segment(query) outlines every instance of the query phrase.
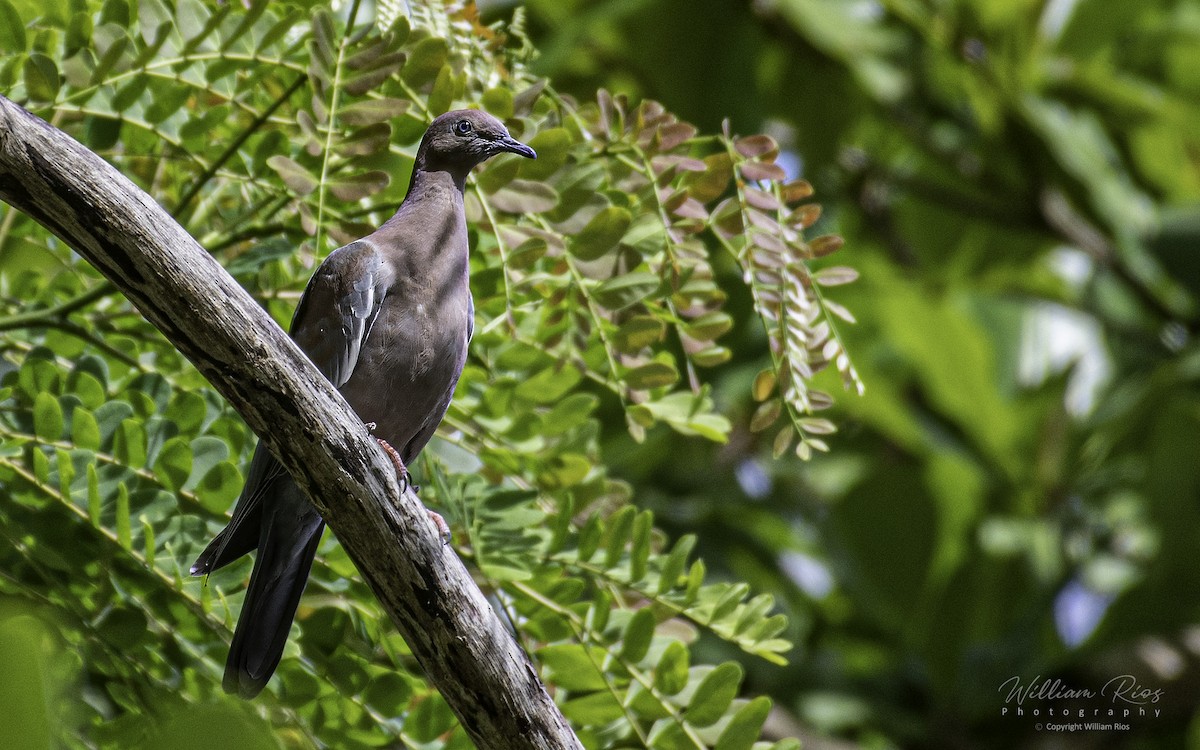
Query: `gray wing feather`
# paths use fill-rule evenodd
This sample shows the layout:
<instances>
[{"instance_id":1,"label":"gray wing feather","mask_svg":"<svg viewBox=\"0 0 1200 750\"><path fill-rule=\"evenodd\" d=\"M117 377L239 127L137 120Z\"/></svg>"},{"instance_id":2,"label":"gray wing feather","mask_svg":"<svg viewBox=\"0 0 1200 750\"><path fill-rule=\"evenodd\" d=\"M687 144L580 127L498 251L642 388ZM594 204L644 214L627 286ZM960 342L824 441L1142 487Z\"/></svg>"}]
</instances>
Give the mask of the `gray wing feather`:
<instances>
[{"instance_id":1,"label":"gray wing feather","mask_svg":"<svg viewBox=\"0 0 1200 750\"><path fill-rule=\"evenodd\" d=\"M360 240L335 250L325 261L311 279L297 308L291 327L292 336L322 373L337 387L343 386L350 378L357 363L361 347L377 317L384 297L384 286L382 278L382 256L372 243Z\"/></svg>"},{"instance_id":2,"label":"gray wing feather","mask_svg":"<svg viewBox=\"0 0 1200 750\"><path fill-rule=\"evenodd\" d=\"M372 243L360 240L335 250L321 265L310 281L299 303L291 325L292 337L327 379L340 388L349 380L357 363L360 351L378 315L386 289L381 255ZM263 499L285 475L284 469L261 443L256 449L230 523L210 544L192 567L192 575L206 575L257 547Z\"/></svg>"}]
</instances>

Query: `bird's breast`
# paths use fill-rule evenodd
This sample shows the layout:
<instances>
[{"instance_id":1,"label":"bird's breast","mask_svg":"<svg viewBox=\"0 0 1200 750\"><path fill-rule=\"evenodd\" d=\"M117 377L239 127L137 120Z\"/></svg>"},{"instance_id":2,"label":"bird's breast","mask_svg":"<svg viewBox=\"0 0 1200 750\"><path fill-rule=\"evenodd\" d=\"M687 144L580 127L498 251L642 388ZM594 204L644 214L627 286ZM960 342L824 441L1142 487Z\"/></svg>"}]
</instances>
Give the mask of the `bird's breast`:
<instances>
[{"instance_id":1,"label":"bird's breast","mask_svg":"<svg viewBox=\"0 0 1200 750\"><path fill-rule=\"evenodd\" d=\"M377 422L376 434L399 448L407 443L431 418L439 422L465 363L470 302L466 283L433 285L420 279L410 278L389 292L365 342L353 375L342 389L343 394L365 422Z\"/></svg>"}]
</instances>

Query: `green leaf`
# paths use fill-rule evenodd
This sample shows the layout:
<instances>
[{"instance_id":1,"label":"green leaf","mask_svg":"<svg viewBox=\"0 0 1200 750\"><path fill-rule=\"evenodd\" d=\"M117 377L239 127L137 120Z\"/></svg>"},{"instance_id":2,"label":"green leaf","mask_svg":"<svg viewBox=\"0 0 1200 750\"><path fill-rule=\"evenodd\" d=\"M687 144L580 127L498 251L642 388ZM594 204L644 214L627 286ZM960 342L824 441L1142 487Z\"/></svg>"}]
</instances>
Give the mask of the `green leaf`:
<instances>
[{"instance_id":1,"label":"green leaf","mask_svg":"<svg viewBox=\"0 0 1200 750\"><path fill-rule=\"evenodd\" d=\"M99 450L101 443L101 438L99 426L93 412L82 406L77 406L72 413L72 439L77 447L92 450Z\"/></svg>"},{"instance_id":2,"label":"green leaf","mask_svg":"<svg viewBox=\"0 0 1200 750\"><path fill-rule=\"evenodd\" d=\"M60 448L55 450L55 463L59 476L59 490L63 498L71 500L73 495L72 486L75 475L75 471L70 452Z\"/></svg>"},{"instance_id":3,"label":"green leaf","mask_svg":"<svg viewBox=\"0 0 1200 750\"><path fill-rule=\"evenodd\" d=\"M580 530L578 542L578 559L584 562L588 561L598 549L602 536L602 531L599 516L591 515Z\"/></svg>"},{"instance_id":4,"label":"green leaf","mask_svg":"<svg viewBox=\"0 0 1200 750\"><path fill-rule=\"evenodd\" d=\"M705 171L689 173L686 183L688 191L693 198L701 203L707 203L721 196L728 187L733 176L732 161L727 153L722 152L708 156L704 160L706 167Z\"/></svg>"},{"instance_id":5,"label":"green leaf","mask_svg":"<svg viewBox=\"0 0 1200 750\"><path fill-rule=\"evenodd\" d=\"M639 513L635 516L630 549L630 580L634 582L642 580L646 575L648 563L651 552L651 542L653 527L653 513L647 510Z\"/></svg>"},{"instance_id":6,"label":"green leaf","mask_svg":"<svg viewBox=\"0 0 1200 750\"><path fill-rule=\"evenodd\" d=\"M515 396L528 402L545 404L552 403L563 397L579 383L582 377L579 371L574 366L554 364L541 370L518 385L514 392Z\"/></svg>"},{"instance_id":7,"label":"green leaf","mask_svg":"<svg viewBox=\"0 0 1200 750\"><path fill-rule=\"evenodd\" d=\"M655 361L631 370L625 374L623 381L633 390L648 390L654 388L672 385L678 380L679 374L673 365L665 362Z\"/></svg>"},{"instance_id":8,"label":"green leaf","mask_svg":"<svg viewBox=\"0 0 1200 750\"><path fill-rule=\"evenodd\" d=\"M445 700L436 694L432 694L419 701L413 709L408 714L404 723L404 729L415 741L422 743L431 743L454 726L456 719Z\"/></svg>"},{"instance_id":9,"label":"green leaf","mask_svg":"<svg viewBox=\"0 0 1200 750\"><path fill-rule=\"evenodd\" d=\"M631 663L636 664L644 658L649 650L657 622L653 612L650 607L644 607L634 613L625 629L621 646L620 657Z\"/></svg>"},{"instance_id":10,"label":"green leaf","mask_svg":"<svg viewBox=\"0 0 1200 750\"><path fill-rule=\"evenodd\" d=\"M543 425L542 434L548 436L560 435L585 423L599 404L599 399L596 395L589 393L573 393L557 401L550 410L543 417Z\"/></svg>"},{"instance_id":11,"label":"green leaf","mask_svg":"<svg viewBox=\"0 0 1200 750\"><path fill-rule=\"evenodd\" d=\"M758 738L771 707L771 700L761 696L750 701L739 709L729 723L721 733L713 750L750 750Z\"/></svg>"},{"instance_id":12,"label":"green leaf","mask_svg":"<svg viewBox=\"0 0 1200 750\"><path fill-rule=\"evenodd\" d=\"M687 646L680 641L672 641L665 648L654 671L654 684L657 690L666 695L676 695L686 687L688 679L689 653Z\"/></svg>"},{"instance_id":13,"label":"green leaf","mask_svg":"<svg viewBox=\"0 0 1200 750\"><path fill-rule=\"evenodd\" d=\"M155 560L157 553L156 537L152 524L142 515L141 520L143 535L143 551L149 570L155 569Z\"/></svg>"},{"instance_id":14,"label":"green leaf","mask_svg":"<svg viewBox=\"0 0 1200 750\"><path fill-rule=\"evenodd\" d=\"M601 305L610 310L620 310L644 300L661 287L661 280L658 276L646 271L636 271L609 279L594 289L591 293Z\"/></svg>"},{"instance_id":15,"label":"green leaf","mask_svg":"<svg viewBox=\"0 0 1200 750\"><path fill-rule=\"evenodd\" d=\"M64 429L64 418L61 406L57 397L49 393L38 393L34 401L33 413L35 434L44 441L56 441L62 438Z\"/></svg>"},{"instance_id":16,"label":"green leaf","mask_svg":"<svg viewBox=\"0 0 1200 750\"><path fill-rule=\"evenodd\" d=\"M844 242L842 237L835 235L824 235L815 238L808 242L809 249L815 258L820 258L831 254L839 249L843 246Z\"/></svg>"},{"instance_id":17,"label":"green leaf","mask_svg":"<svg viewBox=\"0 0 1200 750\"><path fill-rule=\"evenodd\" d=\"M145 466L147 459L147 440L145 430L142 422L136 418L131 417L121 421L113 436L113 452L118 461L128 466L139 468Z\"/></svg>"},{"instance_id":18,"label":"green leaf","mask_svg":"<svg viewBox=\"0 0 1200 750\"><path fill-rule=\"evenodd\" d=\"M41 102L54 102L61 84L61 79L56 65L53 60L41 53L34 52L27 57L23 67L23 72L26 92L31 99Z\"/></svg>"},{"instance_id":19,"label":"green leaf","mask_svg":"<svg viewBox=\"0 0 1200 750\"><path fill-rule=\"evenodd\" d=\"M666 332L666 325L658 318L647 315L635 315L622 323L613 336L613 344L619 351L629 354L634 354L645 348L661 341Z\"/></svg>"},{"instance_id":20,"label":"green leaf","mask_svg":"<svg viewBox=\"0 0 1200 750\"><path fill-rule=\"evenodd\" d=\"M91 15L85 12L76 12L71 17L67 31L64 47L67 59L90 43L93 31L93 24ZM4 15L0 11L0 16Z\"/></svg>"},{"instance_id":21,"label":"green leaf","mask_svg":"<svg viewBox=\"0 0 1200 750\"><path fill-rule=\"evenodd\" d=\"M274 155L267 159L267 164L278 173L283 182L298 196L305 196L315 191L318 185L318 180L306 169L290 158L280 155Z\"/></svg>"},{"instance_id":22,"label":"green leaf","mask_svg":"<svg viewBox=\"0 0 1200 750\"><path fill-rule=\"evenodd\" d=\"M361 71L348 76L343 81L343 87L347 93L356 96L360 96L378 88L383 83L394 76L404 64L406 58L403 52L394 52L380 57L370 66Z\"/></svg>"},{"instance_id":23,"label":"green leaf","mask_svg":"<svg viewBox=\"0 0 1200 750\"><path fill-rule=\"evenodd\" d=\"M657 592L662 594L674 588L684 570L689 556L697 541L697 537L691 533L679 538L663 562Z\"/></svg>"},{"instance_id":24,"label":"green leaf","mask_svg":"<svg viewBox=\"0 0 1200 750\"><path fill-rule=\"evenodd\" d=\"M192 472L193 456L191 445L186 437L178 436L167 440L159 451L153 466L155 473L166 488L172 491L177 491L184 486Z\"/></svg>"},{"instance_id":25,"label":"green leaf","mask_svg":"<svg viewBox=\"0 0 1200 750\"><path fill-rule=\"evenodd\" d=\"M357 201L374 194L386 187L390 179L386 172L379 171L370 171L336 179L329 182L328 187L331 193L340 200L347 201Z\"/></svg>"},{"instance_id":26,"label":"green leaf","mask_svg":"<svg viewBox=\"0 0 1200 750\"><path fill-rule=\"evenodd\" d=\"M548 682L564 690L587 692L602 690L606 687L605 675L596 667L608 656L602 649L575 644L552 644L538 649L537 660L547 671L546 677Z\"/></svg>"},{"instance_id":27,"label":"green leaf","mask_svg":"<svg viewBox=\"0 0 1200 750\"><path fill-rule=\"evenodd\" d=\"M126 484L122 483L117 486L117 494L115 510L115 523L118 542L122 548L128 551L132 551L132 536L130 515L129 492Z\"/></svg>"},{"instance_id":28,"label":"green leaf","mask_svg":"<svg viewBox=\"0 0 1200 750\"><path fill-rule=\"evenodd\" d=\"M773 458L778 459L784 455L792 445L792 442L795 437L795 431L794 426L790 423L785 423L777 433L772 443L772 452ZM804 460L809 458L798 453L798 457Z\"/></svg>"},{"instance_id":29,"label":"green leaf","mask_svg":"<svg viewBox=\"0 0 1200 750\"><path fill-rule=\"evenodd\" d=\"M687 585L685 591L685 601L690 604L695 601L703 584L706 571L705 565L701 559L697 559L693 563L688 572Z\"/></svg>"},{"instance_id":30,"label":"green leaf","mask_svg":"<svg viewBox=\"0 0 1200 750\"><path fill-rule=\"evenodd\" d=\"M726 417L710 412L713 407L711 398L703 392L699 395L686 391L670 393L659 399L638 404L635 408L643 412L651 421L655 419L663 421L682 434L699 435L711 440L722 442L726 439L731 426Z\"/></svg>"},{"instance_id":31,"label":"green leaf","mask_svg":"<svg viewBox=\"0 0 1200 750\"><path fill-rule=\"evenodd\" d=\"M627 209L615 206L608 206L597 213L574 237L568 246L569 251L576 257L586 261L595 260L614 250L629 227L633 216Z\"/></svg>"},{"instance_id":32,"label":"green leaf","mask_svg":"<svg viewBox=\"0 0 1200 750\"><path fill-rule=\"evenodd\" d=\"M632 528L633 520L636 510L632 505L626 505L621 508L608 519L607 530L607 538L605 544L606 557L605 562L606 567L611 568L615 567L619 561L629 540Z\"/></svg>"},{"instance_id":33,"label":"green leaf","mask_svg":"<svg viewBox=\"0 0 1200 750\"><path fill-rule=\"evenodd\" d=\"M539 473L538 479L550 489L558 489L571 486L582 482L592 470L593 462L583 455L574 453L565 453L555 456L546 462L547 469Z\"/></svg>"},{"instance_id":34,"label":"green leaf","mask_svg":"<svg viewBox=\"0 0 1200 750\"><path fill-rule=\"evenodd\" d=\"M445 65L448 58L449 52L446 40L438 37L427 37L417 43L411 51L408 62L405 66L401 74L403 81L410 86L418 87L433 80Z\"/></svg>"},{"instance_id":35,"label":"green leaf","mask_svg":"<svg viewBox=\"0 0 1200 750\"><path fill-rule=\"evenodd\" d=\"M773 424L778 419L782 412L782 400L775 398L764 402L757 407L751 419L749 427L752 432L759 432L764 430Z\"/></svg>"},{"instance_id":36,"label":"green leaf","mask_svg":"<svg viewBox=\"0 0 1200 750\"><path fill-rule=\"evenodd\" d=\"M500 120L507 120L513 116L513 95L510 89L506 87L494 87L486 90L482 97L482 103L485 109ZM539 151L539 158L542 153Z\"/></svg>"},{"instance_id":37,"label":"green leaf","mask_svg":"<svg viewBox=\"0 0 1200 750\"><path fill-rule=\"evenodd\" d=\"M755 401L761 402L766 400L774 391L777 381L774 371L770 368L766 368L759 372L755 378L752 388L752 395Z\"/></svg>"},{"instance_id":38,"label":"green leaf","mask_svg":"<svg viewBox=\"0 0 1200 750\"><path fill-rule=\"evenodd\" d=\"M692 354L692 360L697 366L704 367L714 367L729 361L732 357L732 351L726 347L713 345Z\"/></svg>"},{"instance_id":39,"label":"green leaf","mask_svg":"<svg viewBox=\"0 0 1200 750\"><path fill-rule=\"evenodd\" d=\"M35 448L32 453L34 476L39 483L45 484L49 483L49 479L50 465L47 453L39 448Z\"/></svg>"},{"instance_id":40,"label":"green leaf","mask_svg":"<svg viewBox=\"0 0 1200 750\"><path fill-rule=\"evenodd\" d=\"M477 178L477 185L486 193L491 195L510 183L516 178L520 170L520 160L513 158L501 158L490 162L487 168L481 171ZM524 227L514 227L510 225L501 225L498 229L509 242L516 243L529 236Z\"/></svg>"},{"instance_id":41,"label":"green leaf","mask_svg":"<svg viewBox=\"0 0 1200 750\"><path fill-rule=\"evenodd\" d=\"M727 662L716 667L705 676L693 694L687 706L686 720L695 726L702 727L708 726L720 720L738 693L743 676L743 668L735 662Z\"/></svg>"},{"instance_id":42,"label":"green leaf","mask_svg":"<svg viewBox=\"0 0 1200 750\"><path fill-rule=\"evenodd\" d=\"M225 441L212 435L200 435L189 442L192 460L189 479L182 489L192 489L201 482L211 469L228 458L230 453L229 447Z\"/></svg>"},{"instance_id":43,"label":"green leaf","mask_svg":"<svg viewBox=\"0 0 1200 750\"><path fill-rule=\"evenodd\" d=\"M600 726L621 719L624 715L624 710L613 694L607 691L600 691L578 698L567 700L561 707L564 715L578 725L585 726Z\"/></svg>"},{"instance_id":44,"label":"green leaf","mask_svg":"<svg viewBox=\"0 0 1200 750\"><path fill-rule=\"evenodd\" d=\"M832 434L836 432L836 426L829 419L810 417L799 419L798 424L803 431L810 434L827 435Z\"/></svg>"},{"instance_id":45,"label":"green leaf","mask_svg":"<svg viewBox=\"0 0 1200 750\"><path fill-rule=\"evenodd\" d=\"M95 376L88 372L77 370L68 377L67 386L68 390L79 398L82 404L90 409L97 409L108 400L103 384Z\"/></svg>"},{"instance_id":46,"label":"green leaf","mask_svg":"<svg viewBox=\"0 0 1200 750\"><path fill-rule=\"evenodd\" d=\"M204 397L194 391L178 391L172 396L164 413L164 417L178 428L180 434L193 435L199 431L207 415L207 406Z\"/></svg>"},{"instance_id":47,"label":"green leaf","mask_svg":"<svg viewBox=\"0 0 1200 750\"><path fill-rule=\"evenodd\" d=\"M723 311L713 311L700 316L684 324L684 330L688 336L699 341L712 341L730 330L733 326L733 319L729 314Z\"/></svg>"},{"instance_id":48,"label":"green leaf","mask_svg":"<svg viewBox=\"0 0 1200 750\"><path fill-rule=\"evenodd\" d=\"M99 480L95 463L89 463L86 470L87 490L87 504L88 516L93 526L99 528L101 524L102 501L99 489Z\"/></svg>"},{"instance_id":49,"label":"green leaf","mask_svg":"<svg viewBox=\"0 0 1200 750\"><path fill-rule=\"evenodd\" d=\"M697 744L689 735L686 729L680 722L672 720L663 720L656 723L649 736L649 747L655 750L696 750Z\"/></svg>"},{"instance_id":50,"label":"green leaf","mask_svg":"<svg viewBox=\"0 0 1200 750\"><path fill-rule=\"evenodd\" d=\"M271 0L252 0L249 6L241 16L237 26L222 40L221 51L226 51L257 23Z\"/></svg>"},{"instance_id":51,"label":"green leaf","mask_svg":"<svg viewBox=\"0 0 1200 750\"><path fill-rule=\"evenodd\" d=\"M25 25L20 16L11 3L6 0L0 0L0 50L9 53L24 53L27 48L25 30Z\"/></svg>"},{"instance_id":52,"label":"green leaf","mask_svg":"<svg viewBox=\"0 0 1200 750\"><path fill-rule=\"evenodd\" d=\"M195 489L196 494L202 505L207 509L214 512L224 512L237 497L241 490L243 483L243 479L239 470L234 464L228 461L221 461L214 465L205 474Z\"/></svg>"},{"instance_id":53,"label":"green leaf","mask_svg":"<svg viewBox=\"0 0 1200 750\"><path fill-rule=\"evenodd\" d=\"M380 122L356 128L336 143L336 151L343 156L365 156L377 154L387 150L390 141L392 130L390 125L386 122Z\"/></svg>"},{"instance_id":54,"label":"green leaf","mask_svg":"<svg viewBox=\"0 0 1200 750\"><path fill-rule=\"evenodd\" d=\"M131 22L130 11L130 3L126 0L105 0L102 6L100 16L100 24L110 23L124 27L129 27Z\"/></svg>"},{"instance_id":55,"label":"green leaf","mask_svg":"<svg viewBox=\"0 0 1200 750\"><path fill-rule=\"evenodd\" d=\"M451 67L447 65L442 67L437 76L427 100L427 104L430 114L439 115L449 110L455 98L462 77L455 75Z\"/></svg>"},{"instance_id":56,"label":"green leaf","mask_svg":"<svg viewBox=\"0 0 1200 750\"><path fill-rule=\"evenodd\" d=\"M650 688L639 683L634 683L631 687L630 696L627 700L627 704L639 717L653 721L671 716L673 707L654 694Z\"/></svg>"},{"instance_id":57,"label":"green leaf","mask_svg":"<svg viewBox=\"0 0 1200 750\"><path fill-rule=\"evenodd\" d=\"M503 212L516 214L529 213L542 213L552 209L558 204L558 196L554 189L543 183L520 179L514 179L487 198L493 207Z\"/></svg>"},{"instance_id":58,"label":"green leaf","mask_svg":"<svg viewBox=\"0 0 1200 750\"><path fill-rule=\"evenodd\" d=\"M172 12L159 0L137 0L138 16L138 27L141 32L143 40L147 45L151 45L158 39L160 32L160 27L168 27L161 30L166 32L172 23Z\"/></svg>"},{"instance_id":59,"label":"green leaf","mask_svg":"<svg viewBox=\"0 0 1200 750\"><path fill-rule=\"evenodd\" d=\"M388 122L403 115L411 104L407 100L385 97L377 99L369 99L351 103L340 110L339 119L348 126L365 126Z\"/></svg>"},{"instance_id":60,"label":"green leaf","mask_svg":"<svg viewBox=\"0 0 1200 750\"><path fill-rule=\"evenodd\" d=\"M57 393L61 384L61 375L59 370L53 362L40 357L29 356L22 364L18 376L18 385L27 396L34 399L41 394Z\"/></svg>"},{"instance_id":61,"label":"green leaf","mask_svg":"<svg viewBox=\"0 0 1200 750\"><path fill-rule=\"evenodd\" d=\"M317 60L321 65L327 68L332 67L336 56L334 34L335 34L333 21L329 12L324 9L318 9L313 15L311 23L312 34Z\"/></svg>"},{"instance_id":62,"label":"green leaf","mask_svg":"<svg viewBox=\"0 0 1200 750\"><path fill-rule=\"evenodd\" d=\"M406 705L413 695L413 689L406 678L400 674L390 671L384 671L372 677L363 693L363 698L367 704L389 716L397 716L403 713Z\"/></svg>"},{"instance_id":63,"label":"green leaf","mask_svg":"<svg viewBox=\"0 0 1200 750\"><path fill-rule=\"evenodd\" d=\"M851 283L859 277L858 271L852 268L844 266L834 266L821 269L813 274L813 279L819 284L826 287L846 284Z\"/></svg>"},{"instance_id":64,"label":"green leaf","mask_svg":"<svg viewBox=\"0 0 1200 750\"><path fill-rule=\"evenodd\" d=\"M649 256L659 252L668 246L668 238L661 219L653 213L648 212L639 215L634 219L625 235L621 239L621 246L631 249L644 256Z\"/></svg>"}]
</instances>

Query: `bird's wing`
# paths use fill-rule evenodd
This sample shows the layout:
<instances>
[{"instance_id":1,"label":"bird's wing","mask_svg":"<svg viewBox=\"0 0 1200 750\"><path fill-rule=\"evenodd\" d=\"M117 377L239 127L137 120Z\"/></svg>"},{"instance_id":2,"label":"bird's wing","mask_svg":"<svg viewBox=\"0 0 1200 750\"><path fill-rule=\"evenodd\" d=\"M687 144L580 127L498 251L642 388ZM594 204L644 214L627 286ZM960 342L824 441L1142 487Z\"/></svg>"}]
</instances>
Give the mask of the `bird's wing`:
<instances>
[{"instance_id":1,"label":"bird's wing","mask_svg":"<svg viewBox=\"0 0 1200 750\"><path fill-rule=\"evenodd\" d=\"M356 365L361 347L378 315L384 294L381 255L371 242L359 241L335 250L316 271L301 298L292 322L292 336L326 378L339 388L348 381ZM260 442L250 464L242 491L228 525L207 547L191 568L192 575L206 575L247 553L259 544L263 500L286 475L282 466Z\"/></svg>"},{"instance_id":2,"label":"bird's wing","mask_svg":"<svg viewBox=\"0 0 1200 750\"><path fill-rule=\"evenodd\" d=\"M321 265L310 281L299 303L291 325L291 334L300 347L333 385L340 388L350 379L358 360L361 347L379 313L385 290L382 255L372 242L360 240L335 250Z\"/></svg>"},{"instance_id":3,"label":"bird's wing","mask_svg":"<svg viewBox=\"0 0 1200 750\"><path fill-rule=\"evenodd\" d=\"M227 525L207 546L191 567L190 573L195 576L207 575L252 551L259 545L263 496L275 486L276 481L285 475L283 468L263 444L259 443L255 450L242 491Z\"/></svg>"}]
</instances>

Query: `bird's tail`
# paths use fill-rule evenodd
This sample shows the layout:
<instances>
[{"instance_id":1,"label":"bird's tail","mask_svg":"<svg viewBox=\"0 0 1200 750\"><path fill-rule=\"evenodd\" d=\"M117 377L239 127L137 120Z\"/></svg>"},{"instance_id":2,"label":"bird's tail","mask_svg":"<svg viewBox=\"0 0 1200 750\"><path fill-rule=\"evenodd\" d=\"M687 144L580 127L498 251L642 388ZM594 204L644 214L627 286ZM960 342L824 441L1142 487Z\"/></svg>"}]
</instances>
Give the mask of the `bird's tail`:
<instances>
[{"instance_id":1,"label":"bird's tail","mask_svg":"<svg viewBox=\"0 0 1200 750\"><path fill-rule=\"evenodd\" d=\"M258 694L267 683L278 665L307 580L324 527L322 519L294 487L288 488L298 501L281 501L264 510L262 533L249 585L232 640L223 681L224 690L250 699Z\"/></svg>"}]
</instances>

